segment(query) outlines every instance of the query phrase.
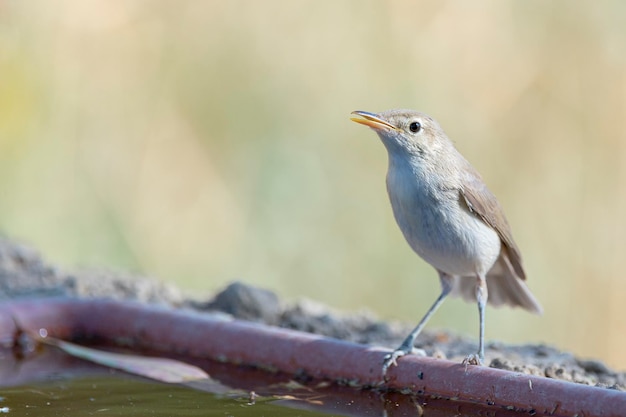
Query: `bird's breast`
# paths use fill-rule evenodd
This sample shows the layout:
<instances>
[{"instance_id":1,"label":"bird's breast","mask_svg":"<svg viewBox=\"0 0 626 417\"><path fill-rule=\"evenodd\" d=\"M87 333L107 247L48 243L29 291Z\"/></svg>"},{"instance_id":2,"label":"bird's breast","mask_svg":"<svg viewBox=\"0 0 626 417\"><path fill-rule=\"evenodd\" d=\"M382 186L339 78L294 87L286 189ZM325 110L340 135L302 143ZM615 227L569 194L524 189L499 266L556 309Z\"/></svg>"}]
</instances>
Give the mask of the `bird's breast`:
<instances>
[{"instance_id":1,"label":"bird's breast","mask_svg":"<svg viewBox=\"0 0 626 417\"><path fill-rule=\"evenodd\" d=\"M423 172L416 168L415 164L390 164L387 179L387 188L396 221L412 249L432 266L451 275L472 275L477 273L484 274L492 267L500 252L500 239L495 231L461 204L459 189L452 184L441 181L431 172Z\"/></svg>"}]
</instances>

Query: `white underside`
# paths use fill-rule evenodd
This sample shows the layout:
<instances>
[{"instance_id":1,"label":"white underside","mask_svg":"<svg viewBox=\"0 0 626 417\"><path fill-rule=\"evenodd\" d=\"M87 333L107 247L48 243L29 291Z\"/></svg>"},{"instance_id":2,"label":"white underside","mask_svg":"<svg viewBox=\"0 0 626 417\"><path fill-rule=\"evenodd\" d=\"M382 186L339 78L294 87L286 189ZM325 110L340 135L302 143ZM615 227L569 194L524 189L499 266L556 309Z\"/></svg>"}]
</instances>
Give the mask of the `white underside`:
<instances>
[{"instance_id":1,"label":"white underside","mask_svg":"<svg viewBox=\"0 0 626 417\"><path fill-rule=\"evenodd\" d=\"M414 170L403 164L392 164L389 170L387 180L388 190L395 218L407 241L414 251L427 262L437 269L453 276L484 276L494 264L501 252L501 241L497 233L474 214L469 212L466 206L461 201L461 197L458 189L441 187L437 184L426 183Z\"/></svg>"}]
</instances>

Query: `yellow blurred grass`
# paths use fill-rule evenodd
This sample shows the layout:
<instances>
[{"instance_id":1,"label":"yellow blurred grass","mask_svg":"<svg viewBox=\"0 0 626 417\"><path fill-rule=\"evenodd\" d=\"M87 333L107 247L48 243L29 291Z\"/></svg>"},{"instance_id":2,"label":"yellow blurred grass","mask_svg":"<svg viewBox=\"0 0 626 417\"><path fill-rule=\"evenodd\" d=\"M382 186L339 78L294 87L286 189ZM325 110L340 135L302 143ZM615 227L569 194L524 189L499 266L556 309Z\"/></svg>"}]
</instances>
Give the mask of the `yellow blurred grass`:
<instances>
[{"instance_id":1,"label":"yellow blurred grass","mask_svg":"<svg viewBox=\"0 0 626 417\"><path fill-rule=\"evenodd\" d=\"M488 338L516 342L543 341L626 368L626 340L621 323L626 282L622 276L623 251L626 246L626 137L626 31L620 20L624 6L618 2L598 4L529 1L441 2L280 2L228 1L192 2L110 2L91 0L48 3L7 2L2 5L0 48L0 228L6 234L35 244L52 260L66 265L103 265L134 269L172 281L199 294L211 292L234 278L269 287L288 297L311 297L348 310L366 307L386 317L415 321L439 292L434 272L411 252L394 224L384 188L386 155L374 135L350 125L349 111L409 107L432 113L478 169L504 205L527 264L530 286L547 309L540 319L518 311L488 310ZM476 307L451 300L432 324L476 335Z\"/></svg>"}]
</instances>

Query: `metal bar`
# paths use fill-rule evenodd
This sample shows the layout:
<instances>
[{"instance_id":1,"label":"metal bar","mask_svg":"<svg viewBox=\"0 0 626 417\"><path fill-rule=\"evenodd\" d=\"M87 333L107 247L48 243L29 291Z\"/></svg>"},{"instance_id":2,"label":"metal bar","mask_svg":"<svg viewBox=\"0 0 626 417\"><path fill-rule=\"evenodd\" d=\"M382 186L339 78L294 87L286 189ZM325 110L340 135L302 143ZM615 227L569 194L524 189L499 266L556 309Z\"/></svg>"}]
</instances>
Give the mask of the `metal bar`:
<instances>
[{"instance_id":1,"label":"metal bar","mask_svg":"<svg viewBox=\"0 0 626 417\"><path fill-rule=\"evenodd\" d=\"M466 366L449 361L408 355L399 360L400 365L389 370L386 382L381 381L381 364L387 349L365 346L301 332L242 321L225 319L221 316L191 311L155 307L137 303L101 300L57 299L38 299L27 301L17 301L0 304L0 340L9 340L15 333L15 321L23 328L33 331L45 327L51 336L69 340L93 338L113 344L197 358L249 365L290 374L306 374L315 378L342 381L354 386L375 387L438 397L514 410L556 415L613 416L626 415L626 392L589 386L485 367Z\"/></svg>"}]
</instances>

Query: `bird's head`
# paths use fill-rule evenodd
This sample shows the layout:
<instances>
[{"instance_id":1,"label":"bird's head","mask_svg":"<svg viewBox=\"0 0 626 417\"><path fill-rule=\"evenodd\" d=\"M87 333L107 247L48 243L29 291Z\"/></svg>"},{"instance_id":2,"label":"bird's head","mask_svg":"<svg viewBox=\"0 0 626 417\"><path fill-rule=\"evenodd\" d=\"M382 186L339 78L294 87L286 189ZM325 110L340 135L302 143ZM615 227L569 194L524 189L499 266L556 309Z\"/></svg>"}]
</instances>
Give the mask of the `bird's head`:
<instances>
[{"instance_id":1,"label":"bird's head","mask_svg":"<svg viewBox=\"0 0 626 417\"><path fill-rule=\"evenodd\" d=\"M379 136L389 152L393 154L404 154L427 158L432 155L449 148L452 144L436 121L426 114L417 111L401 109L396 109L377 113L362 111L355 111L351 113L358 116L350 119L354 121L372 128Z\"/></svg>"}]
</instances>

